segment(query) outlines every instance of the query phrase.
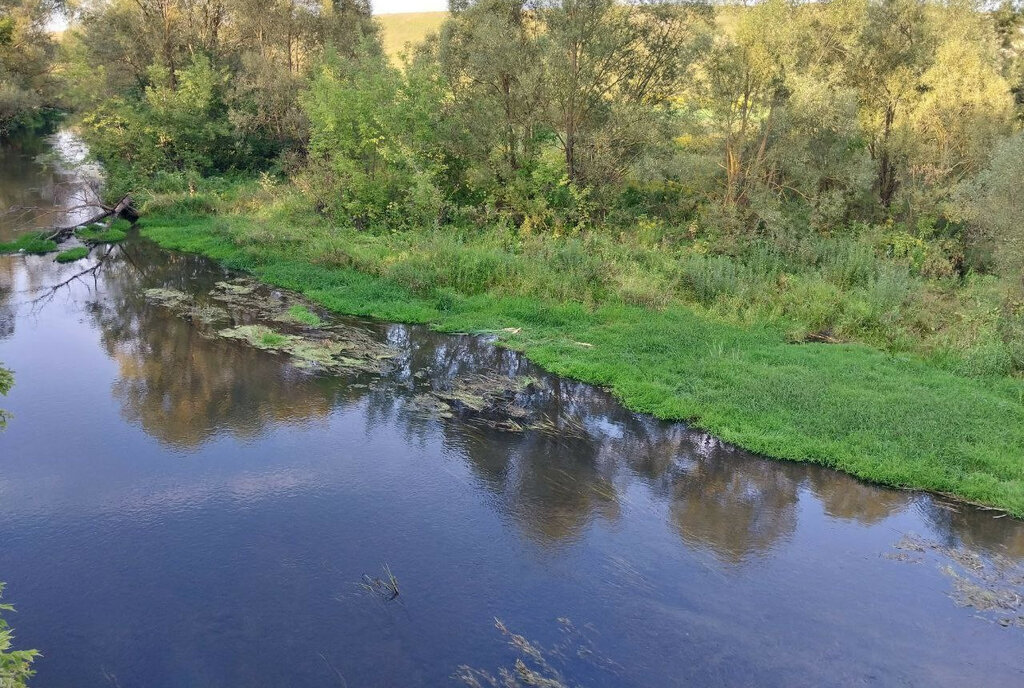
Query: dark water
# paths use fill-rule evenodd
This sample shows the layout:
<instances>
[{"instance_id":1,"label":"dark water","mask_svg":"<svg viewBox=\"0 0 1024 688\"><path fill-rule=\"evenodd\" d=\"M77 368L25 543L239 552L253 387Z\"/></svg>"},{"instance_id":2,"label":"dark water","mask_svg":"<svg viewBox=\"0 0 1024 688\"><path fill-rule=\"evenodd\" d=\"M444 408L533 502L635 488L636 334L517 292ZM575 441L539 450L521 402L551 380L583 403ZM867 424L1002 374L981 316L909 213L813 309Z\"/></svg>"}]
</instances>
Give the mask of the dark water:
<instances>
[{"instance_id":1,"label":"dark water","mask_svg":"<svg viewBox=\"0 0 1024 688\"><path fill-rule=\"evenodd\" d=\"M18 645L43 651L34 685L48 688L222 686L460 686L459 671L483 684L518 661L568 686L1024 685L1024 523L913 493L878 489L821 468L763 460L697 432L627 412L600 390L544 375L519 356L475 338L442 336L420 328L337 319L335 325L364 331L399 352L380 374L321 375L298 369L284 356L223 339L143 297L146 287L169 287L201 296L228 274L203 259L164 252L142 239L94 252L90 261L60 267L46 257L0 257L0 361L16 371L16 388L0 403L15 416L0 438L0 580L7 581ZM547 422L543 429L507 433L467 413L444 419L423 411L420 394L480 372L538 379L517 401ZM400 594L393 600L360 584L381 576L385 564L398 580ZM250 322L252 315L234 310L235 322Z\"/></svg>"}]
</instances>

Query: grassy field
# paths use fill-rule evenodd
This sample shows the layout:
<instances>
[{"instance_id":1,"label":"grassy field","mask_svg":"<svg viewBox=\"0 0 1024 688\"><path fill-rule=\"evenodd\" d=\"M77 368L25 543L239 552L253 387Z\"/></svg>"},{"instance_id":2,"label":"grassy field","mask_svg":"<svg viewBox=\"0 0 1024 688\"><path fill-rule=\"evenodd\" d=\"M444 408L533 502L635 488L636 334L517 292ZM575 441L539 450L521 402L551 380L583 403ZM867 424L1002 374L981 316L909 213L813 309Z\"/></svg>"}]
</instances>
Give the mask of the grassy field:
<instances>
[{"instance_id":1,"label":"grassy field","mask_svg":"<svg viewBox=\"0 0 1024 688\"><path fill-rule=\"evenodd\" d=\"M443 22L448 17L448 12L423 12L421 13L407 13L385 14L376 17L383 27L383 43L387 54L395 59L408 43L415 44L422 40L429 34L438 30Z\"/></svg>"},{"instance_id":2,"label":"grassy field","mask_svg":"<svg viewBox=\"0 0 1024 688\"><path fill-rule=\"evenodd\" d=\"M623 292L585 286L600 282L599 267L576 239L547 239L531 248L503 248L491 234L460 234L450 231L377 235L332 227L284 203L277 206L257 199L220 207L208 199L191 198L172 201L156 199L148 205L142 232L166 247L204 254L281 287L296 290L333 311L405 322L428 323L444 331L495 332L503 344L522 351L550 371L610 388L629 408L670 419L685 419L737 445L770 456L831 466L876 483L948 493L1024 515L1024 380L1007 376L969 376L956 373L916 354L887 352L862 344L796 344L781 325L739 325L665 294L661 305L621 298Z\"/></svg>"}]
</instances>

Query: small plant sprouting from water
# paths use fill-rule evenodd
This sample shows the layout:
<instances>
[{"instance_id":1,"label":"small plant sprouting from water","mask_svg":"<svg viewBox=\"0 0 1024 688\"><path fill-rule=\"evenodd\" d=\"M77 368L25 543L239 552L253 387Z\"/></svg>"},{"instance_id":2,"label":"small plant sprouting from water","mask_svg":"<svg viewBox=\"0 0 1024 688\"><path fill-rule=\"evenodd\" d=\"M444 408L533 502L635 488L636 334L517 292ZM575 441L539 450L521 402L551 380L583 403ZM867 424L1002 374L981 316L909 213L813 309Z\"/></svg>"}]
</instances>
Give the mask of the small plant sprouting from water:
<instances>
[{"instance_id":1,"label":"small plant sprouting from water","mask_svg":"<svg viewBox=\"0 0 1024 688\"><path fill-rule=\"evenodd\" d=\"M387 601L391 601L399 597L400 591L397 579L392 572L388 564L384 564L383 569L384 577L372 577L365 573L362 578L361 587L369 592L379 596Z\"/></svg>"},{"instance_id":2,"label":"small plant sprouting from water","mask_svg":"<svg viewBox=\"0 0 1024 688\"><path fill-rule=\"evenodd\" d=\"M304 305L298 304L293 306L289 309L288 314L293 320L311 327L320 327L323 322L319 316Z\"/></svg>"},{"instance_id":3,"label":"small plant sprouting from water","mask_svg":"<svg viewBox=\"0 0 1024 688\"><path fill-rule=\"evenodd\" d=\"M28 680L34 673L30 666L39 654L36 650L26 650L16 651L11 649L14 637L8 624L0 615L0 685L4 688L25 688ZM0 613L15 611L12 605L0 603ZM0 582L0 597L2 597L4 585Z\"/></svg>"}]
</instances>

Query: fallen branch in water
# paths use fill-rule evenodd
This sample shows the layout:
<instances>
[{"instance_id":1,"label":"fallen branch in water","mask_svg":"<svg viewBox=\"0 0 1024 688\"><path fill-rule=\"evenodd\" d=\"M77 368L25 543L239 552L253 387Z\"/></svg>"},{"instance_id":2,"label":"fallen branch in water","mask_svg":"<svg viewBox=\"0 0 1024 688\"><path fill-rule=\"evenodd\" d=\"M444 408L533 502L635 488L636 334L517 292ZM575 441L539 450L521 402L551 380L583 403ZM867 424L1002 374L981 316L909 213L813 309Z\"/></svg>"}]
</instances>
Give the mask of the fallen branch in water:
<instances>
[{"instance_id":1,"label":"fallen branch in water","mask_svg":"<svg viewBox=\"0 0 1024 688\"><path fill-rule=\"evenodd\" d=\"M137 209L133 206L133 201L130 195L126 194L113 206L98 205L101 211L92 217L76 224L52 229L53 233L46 238L59 244L65 241L73 235L76 230L109 218L113 219L122 218L133 222L137 220L139 216Z\"/></svg>"}]
</instances>

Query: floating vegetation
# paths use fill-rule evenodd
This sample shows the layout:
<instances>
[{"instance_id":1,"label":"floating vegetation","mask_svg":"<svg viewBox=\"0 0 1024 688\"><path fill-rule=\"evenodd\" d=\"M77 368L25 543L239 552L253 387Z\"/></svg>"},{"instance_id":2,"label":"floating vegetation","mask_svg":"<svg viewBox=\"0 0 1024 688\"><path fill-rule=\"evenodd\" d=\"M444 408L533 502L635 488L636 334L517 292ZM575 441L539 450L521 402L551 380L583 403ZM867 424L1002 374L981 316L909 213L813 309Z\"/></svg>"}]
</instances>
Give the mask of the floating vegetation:
<instances>
[{"instance_id":1,"label":"floating vegetation","mask_svg":"<svg viewBox=\"0 0 1024 688\"><path fill-rule=\"evenodd\" d=\"M471 688L522 688L529 687L552 688L575 688L582 685L566 675L572 668L569 663L578 661L611 673L619 673L622 667L597 652L593 642L584 630L578 629L568 618L559 618L558 621L563 638L551 648L545 648L539 644L511 631L501 620L495 618L495 626L517 656L511 666L499 668L496 672L473 668L466 665L460 666L454 677Z\"/></svg>"},{"instance_id":2,"label":"floating vegetation","mask_svg":"<svg viewBox=\"0 0 1024 688\"><path fill-rule=\"evenodd\" d=\"M186 303L190 302L191 298L183 292L174 289L156 288L151 288L144 291L145 298L150 302L170 308L177 308Z\"/></svg>"},{"instance_id":3,"label":"floating vegetation","mask_svg":"<svg viewBox=\"0 0 1024 688\"><path fill-rule=\"evenodd\" d=\"M239 278L232 281L220 281L215 284L215 289L224 292L224 294L232 296L243 296L252 294L258 285L244 278Z\"/></svg>"},{"instance_id":4,"label":"floating vegetation","mask_svg":"<svg viewBox=\"0 0 1024 688\"><path fill-rule=\"evenodd\" d=\"M971 608L981 613L979 617L1003 626L1024 627L1024 565L999 555L984 556L961 547L954 547L927 540L915 535L905 535L893 546L896 551L885 556L890 559L912 563L923 563L930 557L940 561L940 570L952 580L953 586L949 596L958 606Z\"/></svg>"},{"instance_id":5,"label":"floating vegetation","mask_svg":"<svg viewBox=\"0 0 1024 688\"><path fill-rule=\"evenodd\" d=\"M425 399L422 394L414 403L422 410L439 409L439 417L451 417L456 415L493 428L510 432L518 432L538 428L550 422L542 418L535 418L526 405L528 394L541 388L540 382L533 377L514 377L484 374L470 374L457 377L448 388L432 390L429 394L432 400Z\"/></svg>"},{"instance_id":6,"label":"floating vegetation","mask_svg":"<svg viewBox=\"0 0 1024 688\"><path fill-rule=\"evenodd\" d=\"M167 308L183 317L206 324L230 322L245 323L213 330L210 335L242 342L255 348L287 355L297 367L318 371L337 372L381 372L385 363L396 355L395 350L358 328L346 326L325 327L320 317L294 295L271 289L253 280L240 278L217 282L207 296L212 303L203 304L187 293L167 288L146 289L146 299Z\"/></svg>"},{"instance_id":7,"label":"floating vegetation","mask_svg":"<svg viewBox=\"0 0 1024 688\"><path fill-rule=\"evenodd\" d=\"M386 601L390 601L399 598L400 592L397 579L392 572L388 564L384 564L383 569L384 577L372 577L364 573L362 577L361 587L368 592L378 596Z\"/></svg>"},{"instance_id":8,"label":"floating vegetation","mask_svg":"<svg viewBox=\"0 0 1024 688\"><path fill-rule=\"evenodd\" d=\"M163 288L146 289L144 294L147 301L169 309L179 316L200 324L209 326L229 320L229 314L222 308L207 304L200 304L187 294L178 290Z\"/></svg>"},{"instance_id":9,"label":"floating vegetation","mask_svg":"<svg viewBox=\"0 0 1024 688\"><path fill-rule=\"evenodd\" d=\"M87 257L89 250L86 246L79 246L64 251L58 254L55 258L56 262L61 263L68 263L77 261Z\"/></svg>"}]
</instances>

